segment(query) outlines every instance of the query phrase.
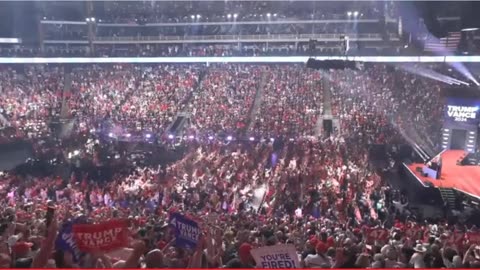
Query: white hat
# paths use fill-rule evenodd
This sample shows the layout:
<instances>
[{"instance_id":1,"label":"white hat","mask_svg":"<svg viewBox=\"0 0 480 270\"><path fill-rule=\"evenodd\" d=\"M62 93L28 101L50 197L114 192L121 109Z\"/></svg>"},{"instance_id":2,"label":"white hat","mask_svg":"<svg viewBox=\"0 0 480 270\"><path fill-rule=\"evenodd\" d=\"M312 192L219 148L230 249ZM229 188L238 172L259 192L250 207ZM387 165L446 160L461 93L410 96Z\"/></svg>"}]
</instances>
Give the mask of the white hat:
<instances>
[{"instance_id":1,"label":"white hat","mask_svg":"<svg viewBox=\"0 0 480 270\"><path fill-rule=\"evenodd\" d=\"M421 253L424 253L428 250L421 244L417 244L415 248L414 249L413 247L414 251Z\"/></svg>"}]
</instances>

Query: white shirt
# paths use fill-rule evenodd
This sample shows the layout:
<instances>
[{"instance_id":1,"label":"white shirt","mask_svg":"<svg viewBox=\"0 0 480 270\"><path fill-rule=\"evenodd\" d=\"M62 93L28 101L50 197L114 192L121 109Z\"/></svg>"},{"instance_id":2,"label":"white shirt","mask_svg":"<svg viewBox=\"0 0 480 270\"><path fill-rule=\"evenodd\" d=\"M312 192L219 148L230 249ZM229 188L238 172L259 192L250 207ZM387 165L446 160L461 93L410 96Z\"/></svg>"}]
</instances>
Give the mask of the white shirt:
<instances>
[{"instance_id":1,"label":"white shirt","mask_svg":"<svg viewBox=\"0 0 480 270\"><path fill-rule=\"evenodd\" d=\"M414 268L425 268L425 265L424 258L423 254L419 253L414 253L414 254L410 260L410 264L414 266Z\"/></svg>"},{"instance_id":2,"label":"white shirt","mask_svg":"<svg viewBox=\"0 0 480 270\"><path fill-rule=\"evenodd\" d=\"M317 254L314 255L310 254L305 259L305 266L309 268L330 268L332 264L332 261L330 257L326 256L320 256Z\"/></svg>"}]
</instances>

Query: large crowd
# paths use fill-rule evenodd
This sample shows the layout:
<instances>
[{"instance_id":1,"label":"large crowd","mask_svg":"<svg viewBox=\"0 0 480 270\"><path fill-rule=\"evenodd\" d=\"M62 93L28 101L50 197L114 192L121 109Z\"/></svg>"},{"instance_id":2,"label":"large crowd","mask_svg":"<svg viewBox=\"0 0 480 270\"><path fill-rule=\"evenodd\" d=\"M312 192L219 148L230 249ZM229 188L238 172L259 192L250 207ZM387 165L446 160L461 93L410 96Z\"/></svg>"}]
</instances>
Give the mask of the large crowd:
<instances>
[{"instance_id":1,"label":"large crowd","mask_svg":"<svg viewBox=\"0 0 480 270\"><path fill-rule=\"evenodd\" d=\"M86 65L67 70L61 67L31 66L24 69L5 67L0 71L0 99L2 127L14 133L2 132L2 140L24 139L32 141L37 149L52 147L31 138L40 137L47 141L57 137L48 127L54 116L75 120L73 131L66 140L77 141L79 134L88 136L81 141L97 141L91 152L91 142L79 148L78 160L66 153L56 156L63 166L75 168L65 176L54 173L37 175L15 171L3 172L0 178L2 221L0 227L4 244L0 252L0 264L4 267L29 268L111 267L124 268L204 268L211 267L244 268L256 267L250 251L260 247L287 244L294 245L301 265L308 268L369 268L480 267L480 249L476 226L415 218L406 195L392 187L382 173L370 164L368 151L371 144L405 143L407 137L435 149L440 130L442 105L439 91L442 86L433 81L379 64L360 70L319 71L288 64L142 65L119 64L98 66ZM120 147L112 138L147 132L156 135L167 143L171 138L163 135L180 113L190 119L185 127L188 138L182 142L185 152L181 157L167 164L141 165L133 162L118 166L107 176L97 150L103 143L114 149ZM59 236L68 224L81 218L85 222L95 224L114 219L128 219L128 245L113 252L99 250L78 254L59 245ZM203 229L195 248L178 247L168 219L171 213L180 213L198 222ZM332 133L325 133L317 123L329 110L340 123ZM45 131L28 133L25 128L32 123L45 127ZM56 207L52 222L47 224L45 217L48 207ZM87 171L80 164L79 160L94 162ZM119 161L125 154L118 150Z\"/></svg>"}]
</instances>

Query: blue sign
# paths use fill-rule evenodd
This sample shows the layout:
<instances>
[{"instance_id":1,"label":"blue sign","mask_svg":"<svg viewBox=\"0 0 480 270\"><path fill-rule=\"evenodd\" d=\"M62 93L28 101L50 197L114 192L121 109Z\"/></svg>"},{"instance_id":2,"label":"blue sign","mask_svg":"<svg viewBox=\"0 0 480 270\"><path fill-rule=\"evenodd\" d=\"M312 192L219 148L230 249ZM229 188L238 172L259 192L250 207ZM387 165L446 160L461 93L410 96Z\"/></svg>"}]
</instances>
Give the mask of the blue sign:
<instances>
[{"instance_id":1,"label":"blue sign","mask_svg":"<svg viewBox=\"0 0 480 270\"><path fill-rule=\"evenodd\" d=\"M453 98L447 98L444 119L444 127L457 129L476 130L480 119L480 100L473 99Z\"/></svg>"},{"instance_id":2,"label":"blue sign","mask_svg":"<svg viewBox=\"0 0 480 270\"><path fill-rule=\"evenodd\" d=\"M74 262L78 263L82 254L77 245L73 236L72 229L73 224L78 223L74 221L70 221L66 223L65 222L57 237L55 244L56 249L71 253L73 258Z\"/></svg>"},{"instance_id":3,"label":"blue sign","mask_svg":"<svg viewBox=\"0 0 480 270\"><path fill-rule=\"evenodd\" d=\"M176 243L176 247L191 248L195 248L199 238L201 231L196 221L194 221L178 213L174 213L170 215L170 220L169 224L175 229Z\"/></svg>"}]
</instances>

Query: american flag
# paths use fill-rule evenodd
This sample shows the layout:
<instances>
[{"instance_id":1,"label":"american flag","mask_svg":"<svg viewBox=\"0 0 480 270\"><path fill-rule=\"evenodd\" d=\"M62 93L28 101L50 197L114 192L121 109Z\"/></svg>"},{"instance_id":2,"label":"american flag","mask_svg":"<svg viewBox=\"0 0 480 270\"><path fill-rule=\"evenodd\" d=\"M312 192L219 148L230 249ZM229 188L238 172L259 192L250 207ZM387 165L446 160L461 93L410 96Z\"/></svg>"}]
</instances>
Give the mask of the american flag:
<instances>
[{"instance_id":1,"label":"american flag","mask_svg":"<svg viewBox=\"0 0 480 270\"><path fill-rule=\"evenodd\" d=\"M452 52L456 50L461 39L461 32L449 32L447 36L439 39L434 37L430 35L426 37L424 51L431 52L435 52L443 50L452 51Z\"/></svg>"}]
</instances>

